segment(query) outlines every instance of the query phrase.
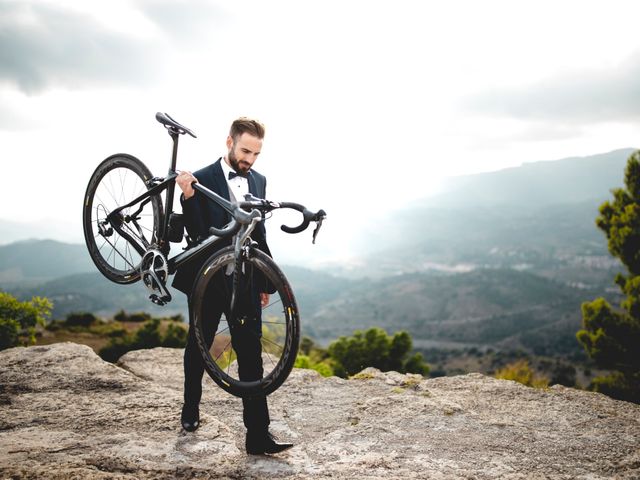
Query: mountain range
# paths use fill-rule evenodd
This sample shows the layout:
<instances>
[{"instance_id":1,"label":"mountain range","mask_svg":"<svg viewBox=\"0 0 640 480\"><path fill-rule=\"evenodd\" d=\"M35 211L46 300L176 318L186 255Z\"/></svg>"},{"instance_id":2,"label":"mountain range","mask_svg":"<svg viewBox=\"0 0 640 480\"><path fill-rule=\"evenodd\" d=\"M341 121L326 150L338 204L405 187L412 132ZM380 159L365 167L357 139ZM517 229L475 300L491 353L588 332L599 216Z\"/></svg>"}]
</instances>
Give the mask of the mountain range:
<instances>
[{"instance_id":1,"label":"mountain range","mask_svg":"<svg viewBox=\"0 0 640 480\"><path fill-rule=\"evenodd\" d=\"M359 235L364 240L359 256L348 262L331 265L324 270L312 270L299 266L282 266L295 289L303 321L303 332L323 343L357 329L377 325L392 331L404 329L411 333L417 346L491 346L495 348L518 348L542 354L574 354L579 348L574 335L580 327L580 303L602 295L614 303L620 301L612 279L622 266L608 254L605 236L594 226L599 204L611 197L610 189L622 186L624 167L632 148L594 156L528 164L518 168L452 179L443 195L429 198L380 218ZM184 296L176 291L175 300L165 307L156 307L148 301L143 285L120 286L111 283L97 273L83 246L45 240L17 242L0 247L0 288L24 298L44 294L55 302L54 316L60 317L72 311L86 310L108 316L121 309L167 315L187 312Z\"/></svg>"}]
</instances>

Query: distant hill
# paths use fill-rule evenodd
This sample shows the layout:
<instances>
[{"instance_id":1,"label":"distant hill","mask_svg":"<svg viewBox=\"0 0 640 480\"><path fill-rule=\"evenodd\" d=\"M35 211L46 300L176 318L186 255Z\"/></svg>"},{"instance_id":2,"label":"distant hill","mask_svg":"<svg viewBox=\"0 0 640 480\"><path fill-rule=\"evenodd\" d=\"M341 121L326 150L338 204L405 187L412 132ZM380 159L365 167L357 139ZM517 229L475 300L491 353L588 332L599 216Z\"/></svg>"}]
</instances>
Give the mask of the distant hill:
<instances>
[{"instance_id":1,"label":"distant hill","mask_svg":"<svg viewBox=\"0 0 640 480\"><path fill-rule=\"evenodd\" d=\"M624 167L631 148L594 156L528 164L522 167L456 179L447 194L406 208L371 222L368 231L358 232L363 244L359 256L349 263L336 264L322 272L288 266L282 268L292 283L301 312L304 333L324 341L376 324L392 331L407 329L418 344L442 342L526 349L539 353L576 352L575 331L580 327L580 303L602 295L618 303L613 278L622 266L608 254L604 236L595 226L598 204L611 197L610 189L622 184ZM48 241L30 241L0 247L0 287L24 297L43 295L54 299L57 317L76 310L89 310L107 316L122 308L129 311L143 310L165 315L186 312L185 296L175 291L175 300L166 307L152 306L141 284L126 286L113 285L96 272L84 246Z\"/></svg>"},{"instance_id":2,"label":"distant hill","mask_svg":"<svg viewBox=\"0 0 640 480\"><path fill-rule=\"evenodd\" d=\"M52 240L27 240L0 246L0 284L23 284L27 283L35 284L76 273L94 271L95 268L84 245L64 243Z\"/></svg>"},{"instance_id":3,"label":"distant hill","mask_svg":"<svg viewBox=\"0 0 640 480\"><path fill-rule=\"evenodd\" d=\"M168 305L161 307L155 305L149 301L147 291L141 282L129 285L119 285L109 281L97 272L73 274L52 280L33 286L9 286L0 284L0 287L21 299L27 299L33 296L45 296L54 302L53 318L64 318L69 312L89 311L101 316L109 317L121 309L131 312L144 311L160 316L169 316L180 312L187 318L186 296L180 292L172 290L173 300Z\"/></svg>"},{"instance_id":4,"label":"distant hill","mask_svg":"<svg viewBox=\"0 0 640 480\"><path fill-rule=\"evenodd\" d=\"M83 238L82 227L79 219L75 218L74 220L64 219L44 219L37 221L22 221L18 222L0 218L0 246L21 241L28 239L50 239L52 238L65 243L83 243Z\"/></svg>"},{"instance_id":5,"label":"distant hill","mask_svg":"<svg viewBox=\"0 0 640 480\"><path fill-rule=\"evenodd\" d=\"M580 304L595 295L594 290L569 285L529 273L510 269L480 269L469 272L454 274L428 272L407 274L372 280L357 280L341 284L339 293L325 301L309 298L306 307L310 314L304 317L303 329L316 338L326 341L341 335L349 335L354 328L365 329L372 325L380 326L390 331L405 330L411 332L418 347L426 340L432 345L438 342L472 346L488 346L528 350L538 354L581 353L582 349L575 339L575 333L581 326Z\"/></svg>"},{"instance_id":6,"label":"distant hill","mask_svg":"<svg viewBox=\"0 0 640 480\"><path fill-rule=\"evenodd\" d=\"M449 269L459 266L475 268L479 266L529 268L538 273L563 278L568 281L582 281L580 268L576 269L576 263L600 264L605 276L618 264L609 256L604 235L594 225L601 202L612 198L611 189L622 186L626 161L634 149L623 149L593 156L527 164L520 167L488 173L455 178L451 180L446 193L426 199L375 219L360 236L361 261L354 266L335 265L335 271L346 275L365 276L381 276L438 267ZM594 269L589 269L588 280L602 283L605 277L593 280Z\"/></svg>"},{"instance_id":7,"label":"distant hill","mask_svg":"<svg viewBox=\"0 0 640 480\"><path fill-rule=\"evenodd\" d=\"M504 206L531 207L538 208L551 205L577 203L588 201L596 204L610 198L609 189L622 186L625 165L628 158L636 149L626 148L591 156L566 158L561 160L526 163L521 166L493 172L449 178L446 183L444 193L424 201L427 206L442 208L458 208Z\"/></svg>"}]
</instances>

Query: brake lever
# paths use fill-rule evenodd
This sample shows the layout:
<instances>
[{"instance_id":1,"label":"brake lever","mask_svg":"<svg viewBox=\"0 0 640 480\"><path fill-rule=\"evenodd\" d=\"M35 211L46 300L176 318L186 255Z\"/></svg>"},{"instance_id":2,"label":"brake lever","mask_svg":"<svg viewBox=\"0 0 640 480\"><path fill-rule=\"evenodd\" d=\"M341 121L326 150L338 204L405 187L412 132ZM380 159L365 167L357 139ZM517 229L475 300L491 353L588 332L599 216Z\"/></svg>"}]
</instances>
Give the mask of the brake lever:
<instances>
[{"instance_id":1,"label":"brake lever","mask_svg":"<svg viewBox=\"0 0 640 480\"><path fill-rule=\"evenodd\" d=\"M315 244L316 238L321 228L323 221L326 217L325 211L321 210L320 210L317 215L318 219L316 221L316 227L313 232L312 240L312 244Z\"/></svg>"}]
</instances>

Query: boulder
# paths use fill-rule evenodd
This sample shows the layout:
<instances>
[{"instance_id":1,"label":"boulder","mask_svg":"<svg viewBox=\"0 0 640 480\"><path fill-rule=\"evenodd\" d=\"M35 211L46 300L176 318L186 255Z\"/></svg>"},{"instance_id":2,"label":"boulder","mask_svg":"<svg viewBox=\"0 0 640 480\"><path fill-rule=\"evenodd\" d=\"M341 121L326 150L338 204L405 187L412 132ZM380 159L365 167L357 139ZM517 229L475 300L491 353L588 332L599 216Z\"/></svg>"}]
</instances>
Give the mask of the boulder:
<instances>
[{"instance_id":1,"label":"boulder","mask_svg":"<svg viewBox=\"0 0 640 480\"><path fill-rule=\"evenodd\" d=\"M70 343L11 349L0 352L0 473L2 478L105 479L223 478L446 479L537 479L610 478L631 479L640 477L640 405L610 399L604 395L562 387L538 389L477 374L432 379L368 369L348 380L321 377L313 371L295 369L283 387L269 397L273 433L280 439L293 441L295 447L277 456L249 456L244 451L244 430L241 417L241 400L226 394L206 377L201 412L202 427L194 433L183 432L178 421L182 402L182 350L162 348L129 352L115 365L103 361L88 347Z\"/></svg>"}]
</instances>

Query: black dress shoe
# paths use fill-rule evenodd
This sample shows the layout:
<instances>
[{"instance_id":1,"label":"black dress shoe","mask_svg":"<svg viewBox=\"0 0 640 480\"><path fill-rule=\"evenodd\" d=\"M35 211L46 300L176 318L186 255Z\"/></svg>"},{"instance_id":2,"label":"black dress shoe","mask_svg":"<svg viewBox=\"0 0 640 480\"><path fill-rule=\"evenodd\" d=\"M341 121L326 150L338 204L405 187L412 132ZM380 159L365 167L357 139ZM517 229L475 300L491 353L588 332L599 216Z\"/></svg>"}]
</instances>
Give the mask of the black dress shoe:
<instances>
[{"instance_id":1,"label":"black dress shoe","mask_svg":"<svg viewBox=\"0 0 640 480\"><path fill-rule=\"evenodd\" d=\"M199 405L191 406L184 404L182 409L181 418L181 423L184 430L188 432L192 432L198 429L200 425L199 412Z\"/></svg>"},{"instance_id":2,"label":"black dress shoe","mask_svg":"<svg viewBox=\"0 0 640 480\"><path fill-rule=\"evenodd\" d=\"M248 454L256 455L269 454L275 454L293 447L293 444L287 443L277 443L273 435L268 432L261 432L257 433L251 432L247 432L246 441L246 450Z\"/></svg>"}]
</instances>

